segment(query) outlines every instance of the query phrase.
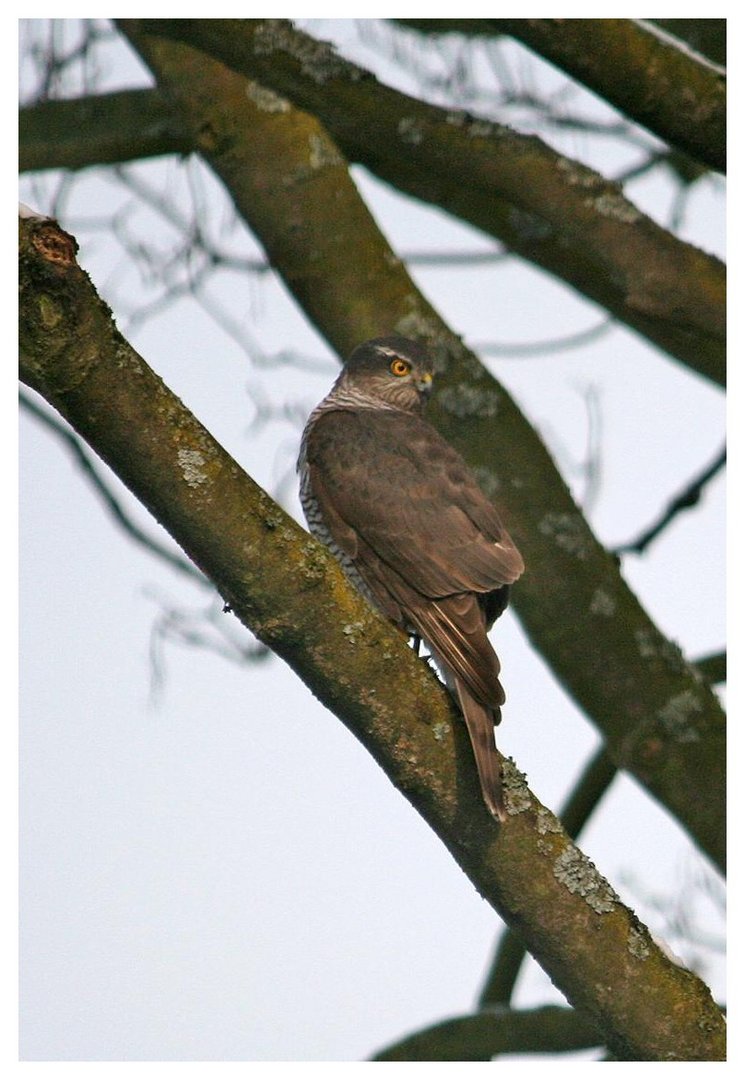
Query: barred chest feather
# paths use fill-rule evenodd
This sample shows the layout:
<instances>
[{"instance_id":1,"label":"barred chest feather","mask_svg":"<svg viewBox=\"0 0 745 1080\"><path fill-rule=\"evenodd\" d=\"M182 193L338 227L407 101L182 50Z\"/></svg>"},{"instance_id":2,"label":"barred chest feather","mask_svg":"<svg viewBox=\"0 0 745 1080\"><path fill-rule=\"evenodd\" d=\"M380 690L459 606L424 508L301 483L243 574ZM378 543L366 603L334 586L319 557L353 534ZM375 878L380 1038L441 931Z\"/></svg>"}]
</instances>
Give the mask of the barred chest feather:
<instances>
[{"instance_id":1,"label":"barred chest feather","mask_svg":"<svg viewBox=\"0 0 745 1080\"><path fill-rule=\"evenodd\" d=\"M318 502L313 493L307 461L307 446L309 433L320 416L327 412L343 407L352 407L367 404L367 400L356 395L346 394L339 394L338 390L328 395L313 411L309 417L303 432L297 466L299 477L299 498L310 531L317 540L325 545L338 562L350 582L374 608L380 608L375 597L358 571L354 562L346 552L337 545L324 519Z\"/></svg>"}]
</instances>

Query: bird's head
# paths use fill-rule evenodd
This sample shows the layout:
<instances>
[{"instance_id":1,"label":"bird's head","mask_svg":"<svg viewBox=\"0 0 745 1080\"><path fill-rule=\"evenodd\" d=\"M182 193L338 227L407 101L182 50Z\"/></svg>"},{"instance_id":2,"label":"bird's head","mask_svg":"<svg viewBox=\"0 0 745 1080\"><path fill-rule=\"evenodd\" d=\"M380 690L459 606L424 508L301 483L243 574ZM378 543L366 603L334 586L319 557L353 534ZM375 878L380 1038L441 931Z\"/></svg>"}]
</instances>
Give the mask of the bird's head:
<instances>
[{"instance_id":1,"label":"bird's head","mask_svg":"<svg viewBox=\"0 0 745 1080\"><path fill-rule=\"evenodd\" d=\"M392 335L369 340L355 348L345 365L337 384L347 392L362 394L387 406L415 413L421 413L432 389L433 371L433 361L425 347L416 342L400 336Z\"/></svg>"}]
</instances>

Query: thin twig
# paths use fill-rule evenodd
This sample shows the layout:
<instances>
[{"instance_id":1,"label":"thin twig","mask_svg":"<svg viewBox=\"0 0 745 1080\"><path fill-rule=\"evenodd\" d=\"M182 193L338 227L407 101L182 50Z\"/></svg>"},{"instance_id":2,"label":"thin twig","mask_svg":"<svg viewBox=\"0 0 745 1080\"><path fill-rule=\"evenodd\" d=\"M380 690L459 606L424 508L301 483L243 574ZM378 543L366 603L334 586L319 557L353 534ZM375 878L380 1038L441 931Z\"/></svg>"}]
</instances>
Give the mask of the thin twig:
<instances>
[{"instance_id":1,"label":"thin twig","mask_svg":"<svg viewBox=\"0 0 745 1080\"><path fill-rule=\"evenodd\" d=\"M669 503L656 522L635 539L618 546L613 549L616 556L628 553L642 554L650 544L654 540L672 523L679 513L695 506L699 503L706 485L716 476L726 463L726 447L724 447L713 462L699 474L677 495Z\"/></svg>"},{"instance_id":2,"label":"thin twig","mask_svg":"<svg viewBox=\"0 0 745 1080\"><path fill-rule=\"evenodd\" d=\"M506 343L494 342L474 343L474 351L480 354L496 356L515 356L532 357L581 347L595 342L613 327L615 320L611 317L605 317L591 327L562 336L540 341Z\"/></svg>"},{"instance_id":3,"label":"thin twig","mask_svg":"<svg viewBox=\"0 0 745 1080\"><path fill-rule=\"evenodd\" d=\"M208 581L201 572L190 562L161 544L155 539L149 536L130 518L97 469L92 459L75 433L66 427L52 415L44 411L22 391L19 395L21 406L42 423L59 438L63 441L115 520L132 539L179 572L204 584Z\"/></svg>"}]
</instances>

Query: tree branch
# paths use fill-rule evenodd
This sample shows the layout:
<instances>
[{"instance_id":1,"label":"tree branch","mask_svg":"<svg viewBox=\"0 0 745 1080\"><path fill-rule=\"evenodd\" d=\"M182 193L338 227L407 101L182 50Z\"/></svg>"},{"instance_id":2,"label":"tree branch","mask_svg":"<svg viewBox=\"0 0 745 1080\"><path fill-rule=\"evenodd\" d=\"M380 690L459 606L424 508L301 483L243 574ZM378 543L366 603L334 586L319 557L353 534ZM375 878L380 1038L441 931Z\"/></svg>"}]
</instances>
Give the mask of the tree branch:
<instances>
[{"instance_id":1,"label":"tree branch","mask_svg":"<svg viewBox=\"0 0 745 1080\"><path fill-rule=\"evenodd\" d=\"M727 670L727 653L723 651L700 658L694 662L704 678L714 685L726 682Z\"/></svg>"},{"instance_id":2,"label":"tree branch","mask_svg":"<svg viewBox=\"0 0 745 1080\"><path fill-rule=\"evenodd\" d=\"M528 1010L497 1010L451 1018L415 1033L375 1054L372 1060L381 1061L490 1061L494 1056L516 1053L532 1053L559 1054L603 1045L602 1033L574 1010L559 1006L545 1006Z\"/></svg>"},{"instance_id":3,"label":"tree branch","mask_svg":"<svg viewBox=\"0 0 745 1080\"><path fill-rule=\"evenodd\" d=\"M681 41L686 42L695 50L722 67L726 66L726 19L675 19L646 20ZM456 33L470 37L486 37L493 38L501 36L500 20L468 18L454 19L416 19L396 18L391 20L398 25L430 34L445 34Z\"/></svg>"},{"instance_id":4,"label":"tree branch","mask_svg":"<svg viewBox=\"0 0 745 1080\"><path fill-rule=\"evenodd\" d=\"M266 249L269 258L310 319L342 356L362 340L392 331L426 340L436 355L438 389L429 408L430 419L475 468L488 494L495 496L529 568L513 594L513 602L530 635L568 689L603 732L609 753L618 767L628 768L686 827L697 842L721 867L724 862L725 721L718 698L651 622L619 574L615 559L598 545L536 433L511 400L424 299L379 230L352 181L341 152L315 118L254 91L247 95L245 80L192 48L140 33L129 23L127 31L190 127L195 145L227 186L237 208Z\"/></svg>"},{"instance_id":5,"label":"tree branch","mask_svg":"<svg viewBox=\"0 0 745 1080\"><path fill-rule=\"evenodd\" d=\"M683 47L649 20L593 18L589 19L479 19L481 33L510 35L565 72L668 144L721 172L726 171L726 73L721 67ZM397 20L419 30L443 29L443 20Z\"/></svg>"},{"instance_id":6,"label":"tree branch","mask_svg":"<svg viewBox=\"0 0 745 1080\"><path fill-rule=\"evenodd\" d=\"M724 70L686 48L648 22L631 19L516 19L500 20L507 32L562 69L671 146L721 172L726 172L726 74Z\"/></svg>"},{"instance_id":7,"label":"tree branch","mask_svg":"<svg viewBox=\"0 0 745 1080\"><path fill-rule=\"evenodd\" d=\"M618 317L709 378L724 383L725 285L723 266L717 259L673 237L629 202L617 186L581 164L557 154L537 138L520 135L502 125L423 103L378 82L369 72L340 58L331 47L298 31L283 20L178 20L141 20L138 31L168 35L209 53L250 79L255 79L317 116L351 159L361 162L397 186L443 206L495 234L516 250L553 270L574 260L573 278L587 295L605 294L601 302ZM137 28L125 20L118 25L129 34ZM502 226L511 220L510 237ZM522 233L521 247L512 242Z\"/></svg>"},{"instance_id":8,"label":"tree branch","mask_svg":"<svg viewBox=\"0 0 745 1080\"><path fill-rule=\"evenodd\" d=\"M339 715L438 834L482 894L522 934L532 951L577 1009L587 1012L618 1056L635 1060L720 1060L724 1054L723 1018L702 981L669 961L588 860L571 843L553 817L533 797L515 767L506 766L508 822L500 829L482 806L467 740L447 693L408 648L402 635L375 613L348 585L334 559L298 526L228 456L121 336L88 278L75 262L75 241L49 219L27 218L20 220L21 377L49 401L112 468L211 579L241 620L263 641L287 661L327 707ZM653 993L655 1009L646 1007Z\"/></svg>"},{"instance_id":9,"label":"tree branch","mask_svg":"<svg viewBox=\"0 0 745 1080\"><path fill-rule=\"evenodd\" d=\"M559 817L569 836L576 840L601 799L610 786L618 771L602 747L589 762ZM479 998L480 1008L509 1004L526 952L524 941L508 925L501 935Z\"/></svg>"},{"instance_id":10,"label":"tree branch","mask_svg":"<svg viewBox=\"0 0 745 1080\"><path fill-rule=\"evenodd\" d=\"M187 155L192 151L191 139L180 118L159 92L149 89L136 89L83 97L39 102L19 110L19 162L21 172L54 168L77 169L95 165L113 164L167 154Z\"/></svg>"},{"instance_id":11,"label":"tree branch","mask_svg":"<svg viewBox=\"0 0 745 1080\"><path fill-rule=\"evenodd\" d=\"M602 746L589 762L559 816L563 826L572 839L576 840L619 771ZM526 952L524 942L510 927L506 927L500 936L478 1003L480 1008L509 1004ZM695 662L703 677L713 684L726 681L726 653L719 653L699 659Z\"/></svg>"}]
</instances>

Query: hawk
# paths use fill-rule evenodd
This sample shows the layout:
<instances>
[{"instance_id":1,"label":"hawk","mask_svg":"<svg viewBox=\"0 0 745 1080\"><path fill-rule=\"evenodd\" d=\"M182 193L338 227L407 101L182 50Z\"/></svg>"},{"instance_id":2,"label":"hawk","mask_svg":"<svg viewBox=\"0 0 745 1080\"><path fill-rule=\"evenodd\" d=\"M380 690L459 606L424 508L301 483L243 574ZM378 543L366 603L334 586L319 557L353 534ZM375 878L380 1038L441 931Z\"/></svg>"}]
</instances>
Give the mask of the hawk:
<instances>
[{"instance_id":1,"label":"hawk","mask_svg":"<svg viewBox=\"0 0 745 1080\"><path fill-rule=\"evenodd\" d=\"M424 346L397 335L373 339L355 348L331 390L310 415L302 437L298 466L301 502L311 532L328 546L353 584L384 615L407 634L423 640L459 704L469 732L485 804L494 817L505 820L500 767L494 744L494 726L500 722L505 695L499 679L500 663L486 633L507 605L509 587L524 570L523 560L492 505L462 458L422 415L433 382L433 361Z\"/></svg>"}]
</instances>

